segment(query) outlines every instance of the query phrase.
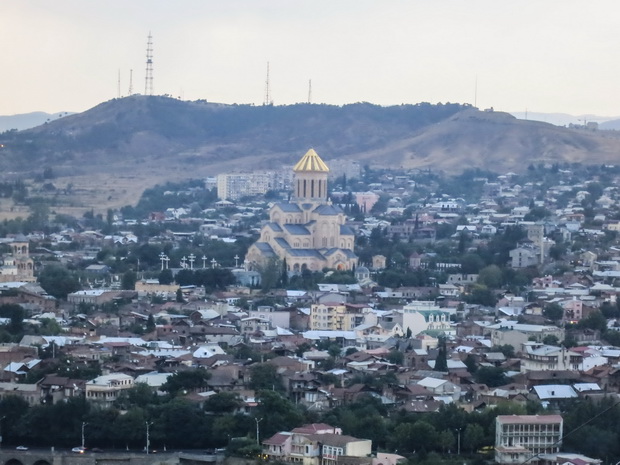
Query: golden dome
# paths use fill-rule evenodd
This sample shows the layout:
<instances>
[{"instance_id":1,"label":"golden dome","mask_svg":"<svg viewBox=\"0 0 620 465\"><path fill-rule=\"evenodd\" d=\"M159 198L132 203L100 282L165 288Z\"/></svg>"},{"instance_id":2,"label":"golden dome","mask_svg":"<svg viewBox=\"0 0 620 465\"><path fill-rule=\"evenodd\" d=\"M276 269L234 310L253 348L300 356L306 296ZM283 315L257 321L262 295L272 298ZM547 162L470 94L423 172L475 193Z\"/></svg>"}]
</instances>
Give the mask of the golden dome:
<instances>
[{"instance_id":1,"label":"golden dome","mask_svg":"<svg viewBox=\"0 0 620 465\"><path fill-rule=\"evenodd\" d=\"M306 171L319 172L329 172L329 168L327 166L319 156L314 150L315 149L310 149L300 160L294 167L293 170L295 172L302 172Z\"/></svg>"}]
</instances>

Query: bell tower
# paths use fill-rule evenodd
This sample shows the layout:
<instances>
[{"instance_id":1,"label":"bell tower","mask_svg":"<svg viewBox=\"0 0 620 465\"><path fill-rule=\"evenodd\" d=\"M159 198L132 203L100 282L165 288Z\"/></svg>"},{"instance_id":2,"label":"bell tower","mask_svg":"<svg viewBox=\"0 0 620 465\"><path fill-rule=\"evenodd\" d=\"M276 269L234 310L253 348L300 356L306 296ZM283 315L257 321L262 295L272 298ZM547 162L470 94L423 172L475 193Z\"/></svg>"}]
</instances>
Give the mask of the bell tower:
<instances>
[{"instance_id":1,"label":"bell tower","mask_svg":"<svg viewBox=\"0 0 620 465\"><path fill-rule=\"evenodd\" d=\"M296 202L301 203L323 204L327 202L327 181L329 170L327 166L314 150L310 149L300 160L293 169L294 173L294 198Z\"/></svg>"}]
</instances>

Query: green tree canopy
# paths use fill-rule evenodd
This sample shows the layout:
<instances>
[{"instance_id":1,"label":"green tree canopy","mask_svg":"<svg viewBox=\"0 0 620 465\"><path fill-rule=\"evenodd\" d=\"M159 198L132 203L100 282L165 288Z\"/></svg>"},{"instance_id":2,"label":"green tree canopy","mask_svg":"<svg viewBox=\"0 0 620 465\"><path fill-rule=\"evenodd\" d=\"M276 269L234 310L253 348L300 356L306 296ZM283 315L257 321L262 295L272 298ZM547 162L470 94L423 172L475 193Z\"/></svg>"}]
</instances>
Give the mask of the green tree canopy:
<instances>
[{"instance_id":1,"label":"green tree canopy","mask_svg":"<svg viewBox=\"0 0 620 465\"><path fill-rule=\"evenodd\" d=\"M195 369L180 371L168 377L167 381L161 386L162 390L169 393L172 396L176 396L179 392L186 391L191 392L206 387L211 374L202 368Z\"/></svg>"},{"instance_id":2,"label":"green tree canopy","mask_svg":"<svg viewBox=\"0 0 620 465\"><path fill-rule=\"evenodd\" d=\"M53 264L45 267L40 273L38 279L41 286L48 294L60 299L66 299L67 295L80 289L80 284L77 274L60 265Z\"/></svg>"}]
</instances>

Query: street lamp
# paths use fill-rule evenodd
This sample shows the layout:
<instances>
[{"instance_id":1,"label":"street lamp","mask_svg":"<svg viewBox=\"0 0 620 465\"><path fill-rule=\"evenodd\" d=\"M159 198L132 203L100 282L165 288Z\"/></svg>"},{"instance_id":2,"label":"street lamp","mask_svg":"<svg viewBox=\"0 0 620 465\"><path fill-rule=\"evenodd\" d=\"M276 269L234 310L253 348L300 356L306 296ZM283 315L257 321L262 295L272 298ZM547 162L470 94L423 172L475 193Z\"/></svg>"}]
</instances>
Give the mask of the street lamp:
<instances>
[{"instance_id":1,"label":"street lamp","mask_svg":"<svg viewBox=\"0 0 620 465\"><path fill-rule=\"evenodd\" d=\"M457 431L457 455L461 456L460 455L460 448L461 430L463 428L459 428L455 431Z\"/></svg>"},{"instance_id":2,"label":"street lamp","mask_svg":"<svg viewBox=\"0 0 620 465\"><path fill-rule=\"evenodd\" d=\"M260 445L259 432L259 424L262 420L264 418L257 419L259 418L255 418L256 424L256 440L258 445Z\"/></svg>"},{"instance_id":3,"label":"street lamp","mask_svg":"<svg viewBox=\"0 0 620 465\"><path fill-rule=\"evenodd\" d=\"M2 419L3 421L6 417L7 416L3 416L1 417L0 418L0 450L2 446Z\"/></svg>"},{"instance_id":4,"label":"street lamp","mask_svg":"<svg viewBox=\"0 0 620 465\"><path fill-rule=\"evenodd\" d=\"M81 432L81 448L84 449L85 449L85 426L89 423L83 422L82 421Z\"/></svg>"},{"instance_id":5,"label":"street lamp","mask_svg":"<svg viewBox=\"0 0 620 465\"><path fill-rule=\"evenodd\" d=\"M149 454L150 442L150 426L154 423L146 421L145 423L146 425L146 454Z\"/></svg>"}]
</instances>

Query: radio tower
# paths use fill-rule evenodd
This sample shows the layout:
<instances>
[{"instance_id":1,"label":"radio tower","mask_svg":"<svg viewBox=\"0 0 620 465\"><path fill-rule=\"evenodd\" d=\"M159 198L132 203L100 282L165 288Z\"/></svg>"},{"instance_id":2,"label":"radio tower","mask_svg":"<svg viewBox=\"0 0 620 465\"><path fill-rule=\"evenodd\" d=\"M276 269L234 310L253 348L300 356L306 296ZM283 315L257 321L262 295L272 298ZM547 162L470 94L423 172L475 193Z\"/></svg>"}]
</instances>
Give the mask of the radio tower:
<instances>
[{"instance_id":1,"label":"radio tower","mask_svg":"<svg viewBox=\"0 0 620 465\"><path fill-rule=\"evenodd\" d=\"M130 69L129 84L128 94L129 96L133 95L133 69Z\"/></svg>"},{"instance_id":2,"label":"radio tower","mask_svg":"<svg viewBox=\"0 0 620 465\"><path fill-rule=\"evenodd\" d=\"M121 73L119 68L118 72L117 89L117 98L120 98L121 96L121 77L120 75Z\"/></svg>"},{"instance_id":3,"label":"radio tower","mask_svg":"<svg viewBox=\"0 0 620 465\"><path fill-rule=\"evenodd\" d=\"M264 100L263 105L273 105L273 101L270 94L270 88L269 67L269 62L267 62L267 72L265 84L265 96Z\"/></svg>"},{"instance_id":4,"label":"radio tower","mask_svg":"<svg viewBox=\"0 0 620 465\"><path fill-rule=\"evenodd\" d=\"M152 36L149 30L146 54L146 64L145 87L145 95L153 95L153 65L152 56L153 52L152 41Z\"/></svg>"},{"instance_id":5,"label":"radio tower","mask_svg":"<svg viewBox=\"0 0 620 465\"><path fill-rule=\"evenodd\" d=\"M309 82L308 93L308 102L306 103L311 104L312 102L312 83L310 78Z\"/></svg>"}]
</instances>

